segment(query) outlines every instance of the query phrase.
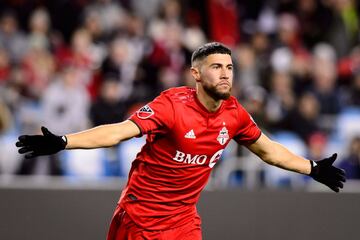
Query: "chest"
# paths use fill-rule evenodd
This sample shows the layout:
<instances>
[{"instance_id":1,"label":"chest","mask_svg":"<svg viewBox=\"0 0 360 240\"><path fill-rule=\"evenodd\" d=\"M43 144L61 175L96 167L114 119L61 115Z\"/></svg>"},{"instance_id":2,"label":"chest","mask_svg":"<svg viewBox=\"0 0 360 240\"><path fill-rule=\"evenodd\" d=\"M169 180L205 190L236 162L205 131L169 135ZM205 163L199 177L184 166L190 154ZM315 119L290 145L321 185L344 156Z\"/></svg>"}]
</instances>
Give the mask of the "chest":
<instances>
[{"instance_id":1,"label":"chest","mask_svg":"<svg viewBox=\"0 0 360 240\"><path fill-rule=\"evenodd\" d=\"M238 129L238 120L235 113L230 111L225 111L219 114L202 114L193 109L186 109L186 112L177 115L176 121L173 127L172 136L176 145L176 148L185 153L209 155L210 156L220 150L225 148L229 142L235 135Z\"/></svg>"}]
</instances>

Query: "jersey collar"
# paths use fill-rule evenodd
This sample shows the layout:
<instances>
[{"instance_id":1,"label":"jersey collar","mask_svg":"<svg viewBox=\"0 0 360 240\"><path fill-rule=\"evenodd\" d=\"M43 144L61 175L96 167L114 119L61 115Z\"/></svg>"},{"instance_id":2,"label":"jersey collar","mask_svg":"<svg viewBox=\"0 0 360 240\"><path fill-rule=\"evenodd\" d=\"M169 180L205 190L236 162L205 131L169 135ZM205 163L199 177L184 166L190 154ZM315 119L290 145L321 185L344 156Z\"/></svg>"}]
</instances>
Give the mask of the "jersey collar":
<instances>
[{"instance_id":1,"label":"jersey collar","mask_svg":"<svg viewBox=\"0 0 360 240\"><path fill-rule=\"evenodd\" d=\"M222 101L222 102L219 108L214 112L210 112L199 100L197 96L196 90L195 92L194 90L193 95L194 101L198 109L200 109L200 111L204 114L212 116L216 115L222 111L225 104L225 101L227 100Z\"/></svg>"}]
</instances>

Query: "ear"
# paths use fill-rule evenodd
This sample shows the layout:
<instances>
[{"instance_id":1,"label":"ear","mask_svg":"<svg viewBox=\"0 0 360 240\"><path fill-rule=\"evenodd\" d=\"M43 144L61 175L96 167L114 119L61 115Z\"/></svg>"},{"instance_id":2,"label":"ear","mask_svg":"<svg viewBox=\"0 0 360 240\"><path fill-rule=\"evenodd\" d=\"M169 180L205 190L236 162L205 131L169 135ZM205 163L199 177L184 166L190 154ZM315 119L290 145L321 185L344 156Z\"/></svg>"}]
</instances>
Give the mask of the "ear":
<instances>
[{"instance_id":1,"label":"ear","mask_svg":"<svg viewBox=\"0 0 360 240\"><path fill-rule=\"evenodd\" d=\"M201 82L200 71L198 68L199 67L191 67L190 71L191 73L191 74L195 80L197 82Z\"/></svg>"}]
</instances>

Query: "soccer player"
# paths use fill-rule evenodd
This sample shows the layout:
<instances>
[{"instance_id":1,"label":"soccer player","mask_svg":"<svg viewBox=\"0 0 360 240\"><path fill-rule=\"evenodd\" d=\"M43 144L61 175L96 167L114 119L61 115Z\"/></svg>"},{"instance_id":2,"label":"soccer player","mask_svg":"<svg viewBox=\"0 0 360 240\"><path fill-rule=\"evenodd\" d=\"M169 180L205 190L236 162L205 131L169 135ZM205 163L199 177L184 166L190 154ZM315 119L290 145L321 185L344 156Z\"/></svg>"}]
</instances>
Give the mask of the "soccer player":
<instances>
[{"instance_id":1,"label":"soccer player","mask_svg":"<svg viewBox=\"0 0 360 240\"><path fill-rule=\"evenodd\" d=\"M214 42L203 45L192 54L191 74L196 82L196 89L185 87L172 88L163 92L151 102L141 108L127 120L119 123L99 126L88 130L63 136L55 135L42 126L43 135L21 135L16 145L19 149L19 153L26 153L26 158L42 155L53 154L64 149L89 149L113 146L124 140L147 134L146 143L133 161L127 184L122 193L113 217L108 234L107 240L143 239L201 240L201 222L196 209L196 204L213 168L231 139L246 147L267 163L288 170L308 175L337 192L342 188L345 181L345 172L332 165L336 158L336 154L316 163L294 154L283 146L271 140L261 131L238 101L230 95L233 78L233 66L230 49L219 43Z\"/></svg>"}]
</instances>

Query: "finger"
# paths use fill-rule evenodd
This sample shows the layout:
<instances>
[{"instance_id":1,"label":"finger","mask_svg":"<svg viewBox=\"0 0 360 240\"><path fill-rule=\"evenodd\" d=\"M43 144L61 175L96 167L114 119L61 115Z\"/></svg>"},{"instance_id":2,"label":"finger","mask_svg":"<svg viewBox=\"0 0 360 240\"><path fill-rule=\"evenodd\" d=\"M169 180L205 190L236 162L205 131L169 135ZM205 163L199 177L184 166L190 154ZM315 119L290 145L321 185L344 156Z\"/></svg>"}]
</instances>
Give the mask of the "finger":
<instances>
[{"instance_id":1,"label":"finger","mask_svg":"<svg viewBox=\"0 0 360 240\"><path fill-rule=\"evenodd\" d=\"M346 175L346 171L344 169L333 167L334 171L338 174L345 176Z\"/></svg>"},{"instance_id":2,"label":"finger","mask_svg":"<svg viewBox=\"0 0 360 240\"><path fill-rule=\"evenodd\" d=\"M334 175L336 176L332 176L331 179L331 180L329 179L325 181L328 183L333 184L337 182L341 182L345 183L346 181L345 177L340 175Z\"/></svg>"},{"instance_id":3,"label":"finger","mask_svg":"<svg viewBox=\"0 0 360 240\"><path fill-rule=\"evenodd\" d=\"M26 145L22 142L18 141L17 141L15 145L17 146L15 147L22 147Z\"/></svg>"},{"instance_id":4,"label":"finger","mask_svg":"<svg viewBox=\"0 0 360 240\"><path fill-rule=\"evenodd\" d=\"M330 166L333 165L333 164L337 157L337 153L335 153L330 157L325 159L324 162L328 165Z\"/></svg>"},{"instance_id":5,"label":"finger","mask_svg":"<svg viewBox=\"0 0 360 240\"><path fill-rule=\"evenodd\" d=\"M346 182L346 172L342 169L337 168L333 167L332 169L332 173L335 177L335 178L340 180L341 181Z\"/></svg>"},{"instance_id":6,"label":"finger","mask_svg":"<svg viewBox=\"0 0 360 240\"><path fill-rule=\"evenodd\" d=\"M41 129L42 132L44 136L49 136L53 134L46 128L47 127L42 126Z\"/></svg>"},{"instance_id":7,"label":"finger","mask_svg":"<svg viewBox=\"0 0 360 240\"><path fill-rule=\"evenodd\" d=\"M38 156L35 152L31 152L25 155L25 159L28 159L33 158Z\"/></svg>"},{"instance_id":8,"label":"finger","mask_svg":"<svg viewBox=\"0 0 360 240\"><path fill-rule=\"evenodd\" d=\"M335 186L331 185L333 186L330 186L328 185L329 188L335 192L339 193L337 192L339 192L339 188Z\"/></svg>"},{"instance_id":9,"label":"finger","mask_svg":"<svg viewBox=\"0 0 360 240\"><path fill-rule=\"evenodd\" d=\"M32 151L32 149L28 147L23 147L21 148L17 151L21 154Z\"/></svg>"},{"instance_id":10,"label":"finger","mask_svg":"<svg viewBox=\"0 0 360 240\"><path fill-rule=\"evenodd\" d=\"M18 137L18 140L21 142L26 142L28 139L29 135L22 135Z\"/></svg>"},{"instance_id":11,"label":"finger","mask_svg":"<svg viewBox=\"0 0 360 240\"><path fill-rule=\"evenodd\" d=\"M339 181L344 182L346 182L346 177L343 175L338 174L337 176L336 174L336 177Z\"/></svg>"},{"instance_id":12,"label":"finger","mask_svg":"<svg viewBox=\"0 0 360 240\"><path fill-rule=\"evenodd\" d=\"M344 186L344 185L341 181L337 183L337 186L342 189Z\"/></svg>"}]
</instances>

